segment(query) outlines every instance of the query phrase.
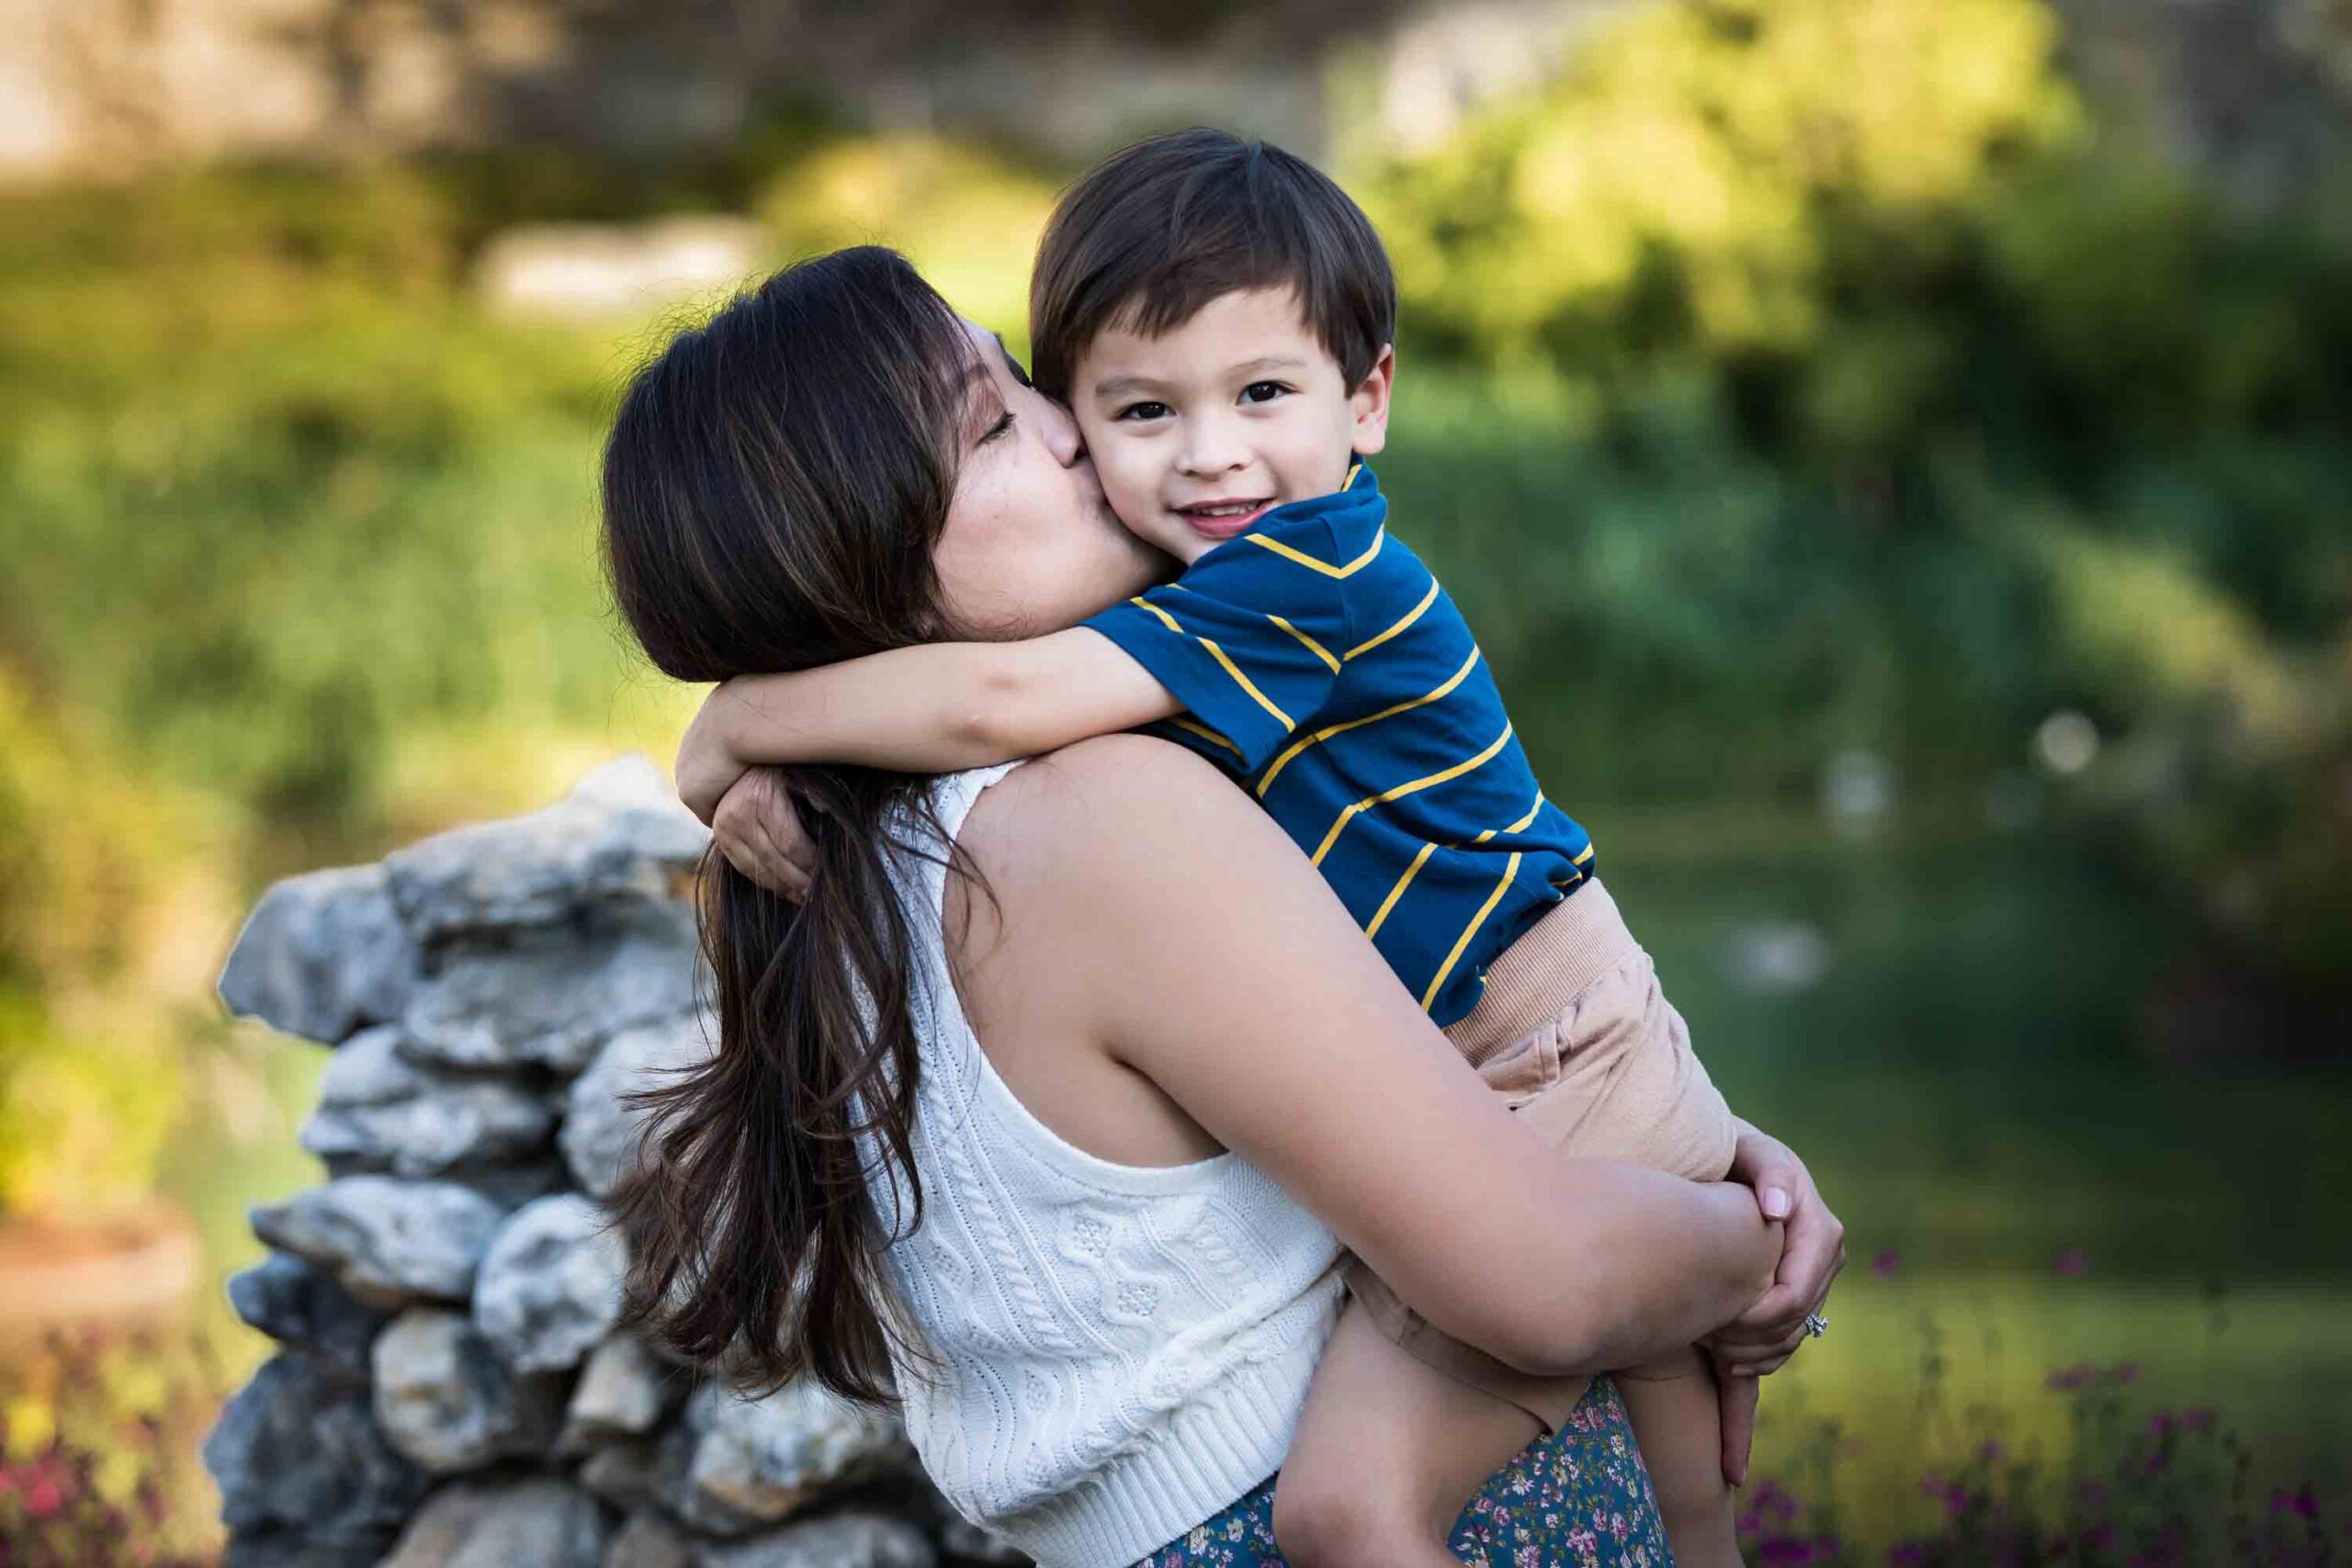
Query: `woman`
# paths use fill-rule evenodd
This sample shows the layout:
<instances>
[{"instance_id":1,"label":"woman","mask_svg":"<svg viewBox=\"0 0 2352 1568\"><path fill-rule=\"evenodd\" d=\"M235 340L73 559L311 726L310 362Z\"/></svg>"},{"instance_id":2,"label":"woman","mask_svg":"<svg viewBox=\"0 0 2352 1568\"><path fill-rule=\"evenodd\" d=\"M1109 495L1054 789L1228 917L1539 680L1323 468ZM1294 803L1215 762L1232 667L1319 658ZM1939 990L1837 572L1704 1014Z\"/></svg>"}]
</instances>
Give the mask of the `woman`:
<instances>
[{"instance_id":1,"label":"woman","mask_svg":"<svg viewBox=\"0 0 2352 1568\"><path fill-rule=\"evenodd\" d=\"M845 769L797 775L816 863L797 908L713 857L699 887L722 1029L714 1060L656 1094L650 1159L618 1198L636 1243L628 1310L666 1345L699 1361L731 1356L755 1387L806 1374L853 1398L899 1398L925 1465L956 1506L1053 1564L1271 1561L1270 1489L1338 1303L1338 1248L1352 1248L1431 1323L1527 1371L1561 1376L1633 1363L1712 1335L1728 1366L1767 1371L1791 1351L1840 1260L1840 1236L1792 1156L1750 1130L1739 1175L1778 1190L1795 1235L1758 1217L1758 1193L1552 1155L1500 1109L1398 985L1294 845L1197 758L1155 740L1118 736L1014 768L925 781ZM1050 631L1134 592L1162 569L1109 514L1067 418L893 254L859 249L801 264L678 339L631 384L605 456L605 543L617 604L656 665L683 681L808 666L932 637ZM1464 1517L1456 1547L1572 1560L1591 1549L1590 1517L1619 1518L1629 1555L1664 1553L1621 1413L1604 1386L1576 1427L1530 1448Z\"/></svg>"}]
</instances>

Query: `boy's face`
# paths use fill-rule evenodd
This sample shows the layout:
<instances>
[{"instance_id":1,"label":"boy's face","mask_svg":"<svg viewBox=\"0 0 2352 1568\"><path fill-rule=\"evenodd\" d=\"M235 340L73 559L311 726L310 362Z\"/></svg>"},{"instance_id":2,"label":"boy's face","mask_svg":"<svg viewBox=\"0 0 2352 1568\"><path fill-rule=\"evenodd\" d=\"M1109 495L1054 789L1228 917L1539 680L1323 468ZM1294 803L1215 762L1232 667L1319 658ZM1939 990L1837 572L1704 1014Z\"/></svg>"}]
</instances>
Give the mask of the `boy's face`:
<instances>
[{"instance_id":1,"label":"boy's face","mask_svg":"<svg viewBox=\"0 0 2352 1568\"><path fill-rule=\"evenodd\" d=\"M1309 326L1293 291L1280 288L1224 294L1162 336L1148 337L1125 325L1105 329L1078 356L1070 381L1073 411L1112 508L1135 534L1188 564L1220 542L1242 533L1272 506L1331 492L1344 481L1352 455L1375 455L1385 444L1394 356L1386 349L1362 385L1353 388Z\"/></svg>"}]
</instances>

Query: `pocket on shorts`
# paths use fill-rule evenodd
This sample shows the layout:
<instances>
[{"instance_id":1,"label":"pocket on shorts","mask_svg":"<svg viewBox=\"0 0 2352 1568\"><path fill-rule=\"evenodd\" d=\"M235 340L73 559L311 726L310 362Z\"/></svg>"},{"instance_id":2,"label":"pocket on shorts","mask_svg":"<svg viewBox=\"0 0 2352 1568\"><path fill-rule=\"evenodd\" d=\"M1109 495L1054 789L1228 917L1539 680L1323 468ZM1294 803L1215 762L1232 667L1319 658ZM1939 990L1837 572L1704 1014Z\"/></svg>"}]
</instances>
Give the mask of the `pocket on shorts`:
<instances>
[{"instance_id":1,"label":"pocket on shorts","mask_svg":"<svg viewBox=\"0 0 2352 1568\"><path fill-rule=\"evenodd\" d=\"M1560 1021L1553 1019L1498 1049L1476 1069L1491 1090L1503 1096L1507 1106L1515 1109L1553 1089L1561 1079L1563 1060Z\"/></svg>"},{"instance_id":2,"label":"pocket on shorts","mask_svg":"<svg viewBox=\"0 0 2352 1568\"><path fill-rule=\"evenodd\" d=\"M1562 1017L1558 1032L1562 1088L1528 1112L1540 1134L1564 1152L1633 1161L1695 1179L1718 1180L1728 1167L1735 1130L1728 1109L1692 1050L1687 1024L1663 993L1646 953L1596 981Z\"/></svg>"}]
</instances>

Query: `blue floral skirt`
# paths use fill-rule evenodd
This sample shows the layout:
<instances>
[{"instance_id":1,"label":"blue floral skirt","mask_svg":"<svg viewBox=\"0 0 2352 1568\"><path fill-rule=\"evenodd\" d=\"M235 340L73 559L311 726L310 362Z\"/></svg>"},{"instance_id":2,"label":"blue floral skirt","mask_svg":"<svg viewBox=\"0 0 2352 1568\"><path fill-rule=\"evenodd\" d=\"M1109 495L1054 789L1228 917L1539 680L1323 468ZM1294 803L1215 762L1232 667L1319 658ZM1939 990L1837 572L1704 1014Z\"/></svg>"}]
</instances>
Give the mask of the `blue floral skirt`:
<instances>
[{"instance_id":1,"label":"blue floral skirt","mask_svg":"<svg viewBox=\"0 0 2352 1568\"><path fill-rule=\"evenodd\" d=\"M1489 1481L1462 1514L1448 1544L1459 1558L1480 1568L1549 1568L1553 1565L1626 1564L1630 1568L1669 1568L1672 1562L1647 1474L1639 1456L1624 1408L1611 1380L1601 1377L1559 1431L1534 1440ZM1274 1480L1271 1477L1250 1495L1144 1559L1136 1568L1283 1568L1272 1533Z\"/></svg>"}]
</instances>

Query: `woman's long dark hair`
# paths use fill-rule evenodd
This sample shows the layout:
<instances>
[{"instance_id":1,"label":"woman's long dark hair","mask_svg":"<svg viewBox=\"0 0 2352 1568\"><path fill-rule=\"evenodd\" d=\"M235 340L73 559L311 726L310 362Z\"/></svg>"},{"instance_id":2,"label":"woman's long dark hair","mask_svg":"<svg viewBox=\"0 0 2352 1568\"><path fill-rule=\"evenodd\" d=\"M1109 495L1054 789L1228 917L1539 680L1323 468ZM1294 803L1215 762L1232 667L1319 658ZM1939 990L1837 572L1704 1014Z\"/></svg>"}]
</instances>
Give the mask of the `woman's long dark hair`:
<instances>
[{"instance_id":1,"label":"woman's long dark hair","mask_svg":"<svg viewBox=\"0 0 2352 1568\"><path fill-rule=\"evenodd\" d=\"M613 1201L633 1254L624 1287L623 1321L671 1351L763 1392L803 1374L854 1400L888 1402L893 1332L870 1185L900 1180L910 1219L921 1211L910 1149L917 1063L910 1001L913 937L888 875L890 822L922 822L922 792L904 775L835 767L796 772L795 789L818 861L808 898L797 908L707 852L695 881L697 917L716 981L719 1040L707 1062L636 1097L649 1114L642 1151ZM603 463L603 547L616 604L654 665L682 682L811 667L941 636L945 628L932 560L955 484L974 349L963 324L900 255L869 246L794 265L672 342L628 387ZM887 1153L888 1172L871 1169L854 1133L865 1126Z\"/></svg>"}]
</instances>

